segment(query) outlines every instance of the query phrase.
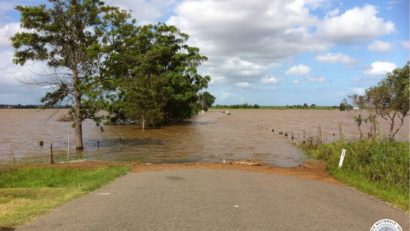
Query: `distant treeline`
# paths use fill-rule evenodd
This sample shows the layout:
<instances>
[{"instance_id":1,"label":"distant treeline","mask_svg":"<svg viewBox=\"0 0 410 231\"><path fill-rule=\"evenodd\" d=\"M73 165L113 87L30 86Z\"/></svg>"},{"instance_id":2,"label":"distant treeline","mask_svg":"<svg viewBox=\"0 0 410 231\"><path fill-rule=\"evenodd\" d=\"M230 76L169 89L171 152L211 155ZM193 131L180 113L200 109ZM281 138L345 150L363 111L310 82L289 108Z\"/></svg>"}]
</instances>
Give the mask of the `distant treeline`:
<instances>
[{"instance_id":1,"label":"distant treeline","mask_svg":"<svg viewBox=\"0 0 410 231\"><path fill-rule=\"evenodd\" d=\"M328 110L332 110L340 108L337 106L320 106L313 104L309 105L305 103L306 104L300 105L295 105L275 106L262 106L257 104L253 104L255 105L244 103L246 104L226 105L222 105L218 104L214 106L212 106L212 108L219 109L223 109L227 108L230 109L309 109Z\"/></svg>"},{"instance_id":2,"label":"distant treeline","mask_svg":"<svg viewBox=\"0 0 410 231\"><path fill-rule=\"evenodd\" d=\"M54 108L55 109L69 109L72 107L69 105L56 105L52 106L36 105L23 105L19 104L15 105L4 104L0 104L0 109L46 109L44 108L50 109Z\"/></svg>"}]
</instances>

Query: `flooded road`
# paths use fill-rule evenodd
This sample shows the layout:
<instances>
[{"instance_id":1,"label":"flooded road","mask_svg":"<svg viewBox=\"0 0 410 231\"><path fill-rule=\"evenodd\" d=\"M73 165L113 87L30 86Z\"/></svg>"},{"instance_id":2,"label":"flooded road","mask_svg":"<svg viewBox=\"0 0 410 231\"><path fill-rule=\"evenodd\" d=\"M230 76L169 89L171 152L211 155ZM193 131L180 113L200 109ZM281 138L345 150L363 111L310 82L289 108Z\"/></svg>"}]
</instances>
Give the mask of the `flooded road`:
<instances>
[{"instance_id":1,"label":"flooded road","mask_svg":"<svg viewBox=\"0 0 410 231\"><path fill-rule=\"evenodd\" d=\"M228 161L233 160L251 159L263 162L270 165L289 167L295 166L303 162L305 155L291 142L300 142L308 136L315 136L320 125L322 132L323 140L329 142L338 138L339 124L342 126L344 135L347 139L359 136L353 121L354 112L349 112L310 110L232 110L230 115L225 115L222 110L212 110L204 114L199 115L187 122L176 125L166 126L159 129L150 129L143 131L137 126L132 125L104 126L104 132L91 121L85 121L83 126L85 150L81 152L71 154L72 159L90 159L127 161L131 160L156 163L161 162L220 162L224 159ZM74 141L74 130L71 126L71 122L57 122L58 118L65 114L68 110L2 109L0 113L0 161L10 160L14 158L28 160L47 161L51 143L55 152L63 160L67 147L67 135ZM399 135L403 139L408 139L408 129L409 125L407 120ZM75 153L75 146L73 141L69 148ZM288 133L287 138L278 132ZM44 146L39 145L39 141L44 141ZM380 121L383 128L388 125Z\"/></svg>"}]
</instances>

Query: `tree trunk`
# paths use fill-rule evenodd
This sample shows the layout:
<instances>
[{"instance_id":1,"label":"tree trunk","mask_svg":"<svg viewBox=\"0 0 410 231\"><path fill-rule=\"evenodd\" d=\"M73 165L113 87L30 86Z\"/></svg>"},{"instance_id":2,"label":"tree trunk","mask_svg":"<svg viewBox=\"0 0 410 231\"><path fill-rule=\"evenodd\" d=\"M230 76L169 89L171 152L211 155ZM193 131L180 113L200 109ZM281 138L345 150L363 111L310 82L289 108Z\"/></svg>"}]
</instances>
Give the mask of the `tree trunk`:
<instances>
[{"instance_id":1,"label":"tree trunk","mask_svg":"<svg viewBox=\"0 0 410 231\"><path fill-rule=\"evenodd\" d=\"M81 99L82 95L78 88L79 82L78 74L77 70L73 70L74 88L74 93L75 103L74 107L75 111L74 115L75 127L75 131L76 149L79 150L83 150L82 126L81 103Z\"/></svg>"},{"instance_id":2,"label":"tree trunk","mask_svg":"<svg viewBox=\"0 0 410 231\"><path fill-rule=\"evenodd\" d=\"M398 127L395 132L393 132L390 138L390 141L394 141L395 137L401 128L404 122L404 119L406 115L404 115L400 118L399 116L400 120L400 123Z\"/></svg>"},{"instance_id":3,"label":"tree trunk","mask_svg":"<svg viewBox=\"0 0 410 231\"><path fill-rule=\"evenodd\" d=\"M391 121L390 124L390 130L389 139L391 142L394 141L394 137L395 135L393 131L394 131L395 123L396 112L395 112L392 117L389 117Z\"/></svg>"},{"instance_id":4,"label":"tree trunk","mask_svg":"<svg viewBox=\"0 0 410 231\"><path fill-rule=\"evenodd\" d=\"M361 126L358 126L358 131L359 129L360 136L359 140L362 140L363 136L362 129L361 131Z\"/></svg>"}]
</instances>

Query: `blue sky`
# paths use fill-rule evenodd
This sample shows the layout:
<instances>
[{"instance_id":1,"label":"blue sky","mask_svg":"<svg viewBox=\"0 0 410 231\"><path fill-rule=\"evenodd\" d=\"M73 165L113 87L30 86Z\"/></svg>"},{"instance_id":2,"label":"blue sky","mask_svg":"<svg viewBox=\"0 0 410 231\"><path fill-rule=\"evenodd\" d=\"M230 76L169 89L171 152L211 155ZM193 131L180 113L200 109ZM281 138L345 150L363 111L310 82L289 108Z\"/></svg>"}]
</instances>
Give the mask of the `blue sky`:
<instances>
[{"instance_id":1,"label":"blue sky","mask_svg":"<svg viewBox=\"0 0 410 231\"><path fill-rule=\"evenodd\" d=\"M198 47L209 59L199 70L213 77L208 90L216 96L216 104L230 104L245 103L265 105L275 105L298 104L337 105L346 96L353 93L363 93L365 89L377 83L388 72L397 67L402 67L409 59L409 0L359 1L305 0L194 0L107 0L107 4L116 5L124 9L132 10L132 14L140 24L162 22L175 25L190 36L189 44ZM8 38L19 30L19 16L13 8L18 4L36 4L46 2L38 0L25 1L17 0L12 1L0 0L0 100L0 104L37 104L47 88L35 88L23 83L43 78L50 73L43 64L33 63L20 67L11 63L13 52Z\"/></svg>"}]
</instances>

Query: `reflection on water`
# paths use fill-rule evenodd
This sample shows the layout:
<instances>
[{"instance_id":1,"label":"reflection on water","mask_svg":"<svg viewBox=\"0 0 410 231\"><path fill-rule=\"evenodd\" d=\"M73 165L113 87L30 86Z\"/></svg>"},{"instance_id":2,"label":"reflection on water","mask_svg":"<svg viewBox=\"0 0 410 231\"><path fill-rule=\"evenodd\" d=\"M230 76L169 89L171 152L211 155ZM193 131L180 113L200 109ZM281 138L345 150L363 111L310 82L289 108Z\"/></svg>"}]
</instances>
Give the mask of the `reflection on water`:
<instances>
[{"instance_id":1,"label":"reflection on water","mask_svg":"<svg viewBox=\"0 0 410 231\"><path fill-rule=\"evenodd\" d=\"M304 133L307 136L315 134L319 125L322 129L325 141L331 141L337 138L339 123L342 123L346 138L357 136L357 132L352 119L354 112L323 111L271 110L233 110L231 115L226 115L220 111L216 110L198 116L190 121L157 129L150 129L143 131L137 126L131 125L105 126L103 132L91 121L85 121L83 127L85 148L83 152L72 153L72 158L77 158L126 161L133 160L148 162L220 162L224 159L228 160L251 159L262 161L267 164L282 166L295 166L301 163L305 158L303 153L290 143L292 134L296 140L302 141ZM4 109L0 112L0 162L14 157L18 159L30 159L39 158L46 162L49 152L49 147L52 142L57 157L64 158L67 145L67 135L74 141L74 131L70 122L56 122L57 118L68 111L64 110L36 110ZM404 137L408 134L408 120L399 136ZM280 136L277 131L289 132L289 137ZM72 142L69 148L75 152L75 146ZM44 141L44 146L39 145L40 140Z\"/></svg>"}]
</instances>

